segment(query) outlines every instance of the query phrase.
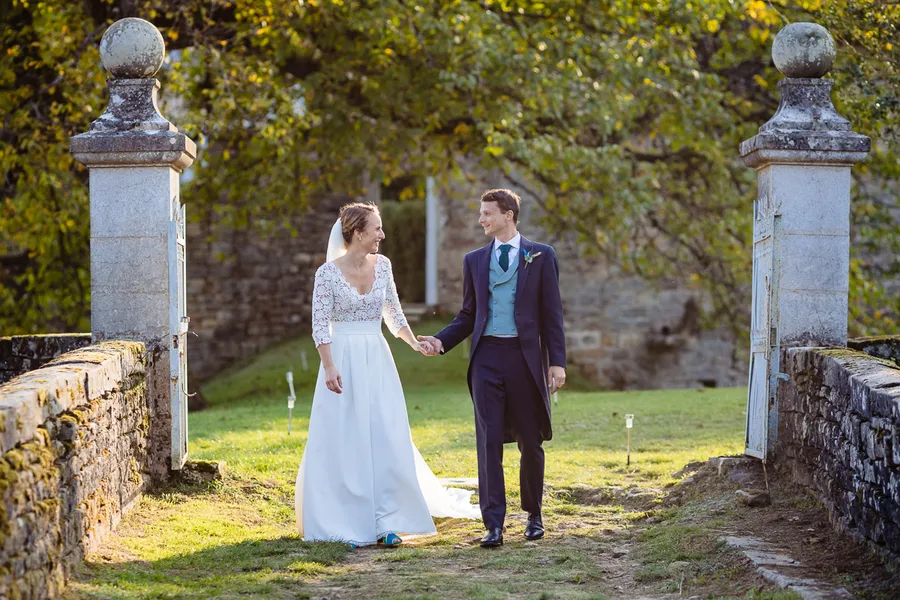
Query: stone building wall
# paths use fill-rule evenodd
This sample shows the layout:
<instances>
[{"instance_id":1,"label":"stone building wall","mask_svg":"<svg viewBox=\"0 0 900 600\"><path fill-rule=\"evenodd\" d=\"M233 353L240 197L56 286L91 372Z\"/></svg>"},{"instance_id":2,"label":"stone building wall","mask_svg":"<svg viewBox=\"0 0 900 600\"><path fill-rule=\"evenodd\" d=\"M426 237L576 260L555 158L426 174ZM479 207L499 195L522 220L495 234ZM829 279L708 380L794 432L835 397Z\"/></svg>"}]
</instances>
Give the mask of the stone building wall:
<instances>
[{"instance_id":1,"label":"stone building wall","mask_svg":"<svg viewBox=\"0 0 900 600\"><path fill-rule=\"evenodd\" d=\"M778 463L791 472L795 479L813 489L828 509L832 522L858 540L868 542L896 557L900 554L900 369L895 361L877 357L847 348L797 348L785 350L782 369L790 378L778 384L778 428L776 454Z\"/></svg>"},{"instance_id":2,"label":"stone building wall","mask_svg":"<svg viewBox=\"0 0 900 600\"><path fill-rule=\"evenodd\" d=\"M547 234L537 225L539 205L501 173L493 172L480 177L445 185L441 190L441 213L439 267L439 301L441 309L451 313L459 310L462 297L462 264L465 253L489 243L478 223L481 193L488 188L505 187L518 192L523 200L519 230L528 238L553 245L560 262L560 276L569 362L591 381L603 389L640 389L743 385L746 381L746 361L727 331L701 331L698 321L704 302L703 294L675 280L655 287L642 279L619 272L601 260L583 257L572 239Z\"/></svg>"},{"instance_id":3,"label":"stone building wall","mask_svg":"<svg viewBox=\"0 0 900 600\"><path fill-rule=\"evenodd\" d=\"M674 281L660 288L618 272L599 260L582 258L573 240L545 235L536 225L538 206L524 193L521 232L555 247L559 257L570 363L601 389L633 389L739 385L746 382L746 362L726 331L700 331L697 321L704 302L702 294ZM191 223L188 228L188 312L194 333L188 341L191 381L198 382L281 341L309 333L311 289L315 270L324 261L327 236L339 206L350 198L337 196L321 201L305 215L292 220L300 234L292 237L286 229L270 233L214 227L211 223ZM488 243L477 223L480 193L489 187L517 187L497 172L463 181L457 180L440 188L440 231L438 267L439 308L450 315L458 310L462 299L462 260L465 253Z\"/></svg>"},{"instance_id":4,"label":"stone building wall","mask_svg":"<svg viewBox=\"0 0 900 600\"><path fill-rule=\"evenodd\" d=\"M48 362L66 352L89 345L91 341L91 334L62 334L19 336L0 337L0 385L19 375L42 366Z\"/></svg>"},{"instance_id":5,"label":"stone building wall","mask_svg":"<svg viewBox=\"0 0 900 600\"><path fill-rule=\"evenodd\" d=\"M74 565L118 523L126 511L149 485L166 477L170 450L168 407L159 406L159 385L167 386L167 381L157 381L154 356L147 353L143 344L134 342L106 342L67 353L43 367L21 375L0 387L0 598L39 598L56 597Z\"/></svg>"},{"instance_id":6,"label":"stone building wall","mask_svg":"<svg viewBox=\"0 0 900 600\"><path fill-rule=\"evenodd\" d=\"M289 223L266 232L217 226L211 222L189 222L187 229L187 312L191 318L190 329L198 335L188 339L190 381L202 380L281 341L307 333L311 327L311 296L315 271L325 260L328 235L337 216L337 209L350 199L338 195L320 200L306 215L294 217ZM290 224L297 228L296 236L290 233Z\"/></svg>"}]
</instances>

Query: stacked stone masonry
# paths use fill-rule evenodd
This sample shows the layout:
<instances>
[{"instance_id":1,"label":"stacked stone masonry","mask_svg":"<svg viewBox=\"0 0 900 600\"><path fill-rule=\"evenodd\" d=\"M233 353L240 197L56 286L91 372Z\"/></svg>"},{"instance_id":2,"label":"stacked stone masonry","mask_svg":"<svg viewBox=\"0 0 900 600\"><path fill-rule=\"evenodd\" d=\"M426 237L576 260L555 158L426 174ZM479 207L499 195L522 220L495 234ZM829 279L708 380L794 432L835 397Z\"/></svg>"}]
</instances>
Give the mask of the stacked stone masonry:
<instances>
[{"instance_id":1,"label":"stacked stone masonry","mask_svg":"<svg viewBox=\"0 0 900 600\"><path fill-rule=\"evenodd\" d=\"M0 384L5 383L17 376L29 371L40 367L64 353L89 345L91 341L91 334L55 334L51 335L40 335L0 337Z\"/></svg>"},{"instance_id":2,"label":"stacked stone masonry","mask_svg":"<svg viewBox=\"0 0 900 600\"><path fill-rule=\"evenodd\" d=\"M144 489L167 473L168 435L154 435L157 425L168 428L168 407L155 406L153 355L148 355L142 342L105 342L65 354L44 367L22 375L0 387L0 577L0 598L52 598L61 590L72 567L112 529Z\"/></svg>"},{"instance_id":3,"label":"stacked stone masonry","mask_svg":"<svg viewBox=\"0 0 900 600\"><path fill-rule=\"evenodd\" d=\"M900 552L900 370L896 361L899 356L881 358L848 348L797 348L784 351L783 369L790 379L779 383L777 459L800 482L813 488L828 509L834 524L860 541L866 541L896 557ZM856 341L852 345L874 347L870 344ZM879 343L879 347L891 347L890 343Z\"/></svg>"}]
</instances>

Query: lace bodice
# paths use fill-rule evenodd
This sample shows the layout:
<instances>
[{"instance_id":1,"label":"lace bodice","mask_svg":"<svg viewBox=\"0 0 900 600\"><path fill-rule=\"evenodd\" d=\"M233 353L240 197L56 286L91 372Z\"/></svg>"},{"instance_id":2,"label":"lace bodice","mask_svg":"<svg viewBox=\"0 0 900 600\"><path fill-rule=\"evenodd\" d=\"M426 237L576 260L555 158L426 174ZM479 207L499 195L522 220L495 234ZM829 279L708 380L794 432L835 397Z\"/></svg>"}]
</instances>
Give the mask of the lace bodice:
<instances>
[{"instance_id":1,"label":"lace bodice","mask_svg":"<svg viewBox=\"0 0 900 600\"><path fill-rule=\"evenodd\" d=\"M382 255L376 255L375 280L371 291L364 295L360 294L345 278L338 267L332 262L327 262L319 267L315 275L312 303L312 333L316 346L331 343L330 322L356 322L385 320L391 332L396 336L400 330L408 324L402 310L393 276L390 260Z\"/></svg>"}]
</instances>

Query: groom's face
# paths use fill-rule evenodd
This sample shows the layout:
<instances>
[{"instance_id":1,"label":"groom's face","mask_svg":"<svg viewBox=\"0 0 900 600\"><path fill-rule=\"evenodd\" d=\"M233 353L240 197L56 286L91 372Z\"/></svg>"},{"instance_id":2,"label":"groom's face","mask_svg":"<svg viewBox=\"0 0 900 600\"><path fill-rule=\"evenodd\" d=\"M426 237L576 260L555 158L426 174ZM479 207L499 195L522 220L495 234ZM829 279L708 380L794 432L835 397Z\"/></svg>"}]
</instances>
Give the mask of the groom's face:
<instances>
[{"instance_id":1,"label":"groom's face","mask_svg":"<svg viewBox=\"0 0 900 600\"><path fill-rule=\"evenodd\" d=\"M479 224L483 227L485 235L495 237L500 233L506 231L513 223L513 211L502 212L497 202L482 202L481 205Z\"/></svg>"}]
</instances>

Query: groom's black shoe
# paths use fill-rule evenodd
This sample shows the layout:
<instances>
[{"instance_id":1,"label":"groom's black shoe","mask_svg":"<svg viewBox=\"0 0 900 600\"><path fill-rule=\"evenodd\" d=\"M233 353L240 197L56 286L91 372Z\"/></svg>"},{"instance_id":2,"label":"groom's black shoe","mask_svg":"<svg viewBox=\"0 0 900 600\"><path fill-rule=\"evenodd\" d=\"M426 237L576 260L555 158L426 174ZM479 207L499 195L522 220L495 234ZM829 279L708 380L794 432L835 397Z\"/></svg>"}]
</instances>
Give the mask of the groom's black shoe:
<instances>
[{"instance_id":1,"label":"groom's black shoe","mask_svg":"<svg viewBox=\"0 0 900 600\"><path fill-rule=\"evenodd\" d=\"M485 548L503 546L503 529L498 527L488 530L488 532L482 539L480 545Z\"/></svg>"},{"instance_id":2,"label":"groom's black shoe","mask_svg":"<svg viewBox=\"0 0 900 600\"><path fill-rule=\"evenodd\" d=\"M541 515L529 515L524 535L527 540L537 540L543 538L545 532L542 523Z\"/></svg>"}]
</instances>

